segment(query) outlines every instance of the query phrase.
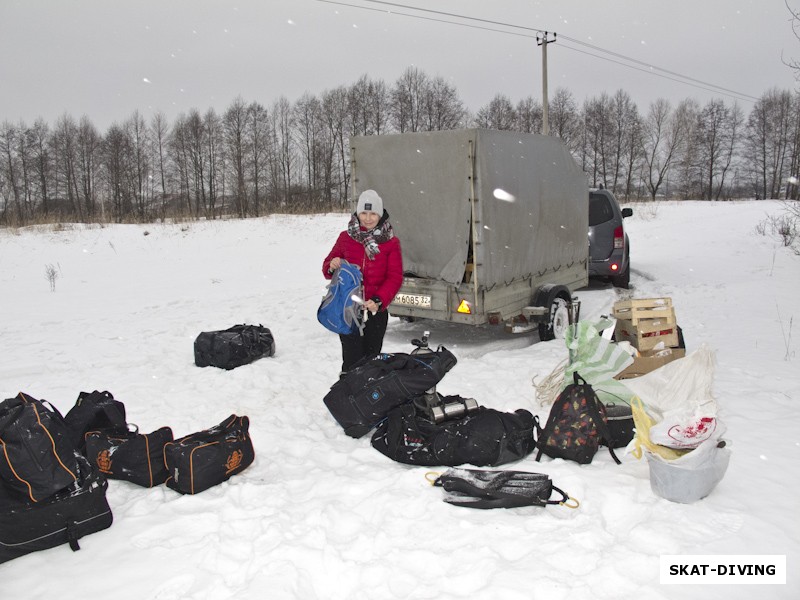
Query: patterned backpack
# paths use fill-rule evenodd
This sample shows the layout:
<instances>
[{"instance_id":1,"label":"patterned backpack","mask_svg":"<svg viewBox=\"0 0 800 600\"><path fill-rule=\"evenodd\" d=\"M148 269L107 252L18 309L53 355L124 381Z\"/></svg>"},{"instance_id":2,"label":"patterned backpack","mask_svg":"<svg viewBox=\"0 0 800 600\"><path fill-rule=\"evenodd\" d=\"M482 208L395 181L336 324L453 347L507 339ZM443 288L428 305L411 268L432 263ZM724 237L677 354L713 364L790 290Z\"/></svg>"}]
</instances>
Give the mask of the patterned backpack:
<instances>
[{"instance_id":1,"label":"patterned backpack","mask_svg":"<svg viewBox=\"0 0 800 600\"><path fill-rule=\"evenodd\" d=\"M584 464L590 464L602 440L605 442L614 461L620 463L612 448L613 442L608 426L605 408L590 385L575 372L574 381L563 390L553 404L544 429L538 428L537 452L536 461L540 460L542 454L555 458L562 458Z\"/></svg>"}]
</instances>

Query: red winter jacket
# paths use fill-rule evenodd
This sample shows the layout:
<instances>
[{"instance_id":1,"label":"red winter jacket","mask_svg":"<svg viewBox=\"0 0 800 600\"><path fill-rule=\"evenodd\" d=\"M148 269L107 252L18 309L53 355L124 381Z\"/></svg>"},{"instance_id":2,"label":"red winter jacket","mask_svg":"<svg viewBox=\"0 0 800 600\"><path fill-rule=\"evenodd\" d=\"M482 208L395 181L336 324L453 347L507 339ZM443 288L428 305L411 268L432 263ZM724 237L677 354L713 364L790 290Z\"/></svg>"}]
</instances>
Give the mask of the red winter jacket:
<instances>
[{"instance_id":1,"label":"red winter jacket","mask_svg":"<svg viewBox=\"0 0 800 600\"><path fill-rule=\"evenodd\" d=\"M332 275L328 270L332 258L338 257L359 267L363 275L364 293L364 299L368 300L376 296L381 299L381 310L385 310L394 298L403 282L403 270L400 241L395 237L379 245L380 251L372 261L368 259L363 245L350 237L347 231L342 231L332 249L323 262L322 269L325 279L331 279Z\"/></svg>"}]
</instances>

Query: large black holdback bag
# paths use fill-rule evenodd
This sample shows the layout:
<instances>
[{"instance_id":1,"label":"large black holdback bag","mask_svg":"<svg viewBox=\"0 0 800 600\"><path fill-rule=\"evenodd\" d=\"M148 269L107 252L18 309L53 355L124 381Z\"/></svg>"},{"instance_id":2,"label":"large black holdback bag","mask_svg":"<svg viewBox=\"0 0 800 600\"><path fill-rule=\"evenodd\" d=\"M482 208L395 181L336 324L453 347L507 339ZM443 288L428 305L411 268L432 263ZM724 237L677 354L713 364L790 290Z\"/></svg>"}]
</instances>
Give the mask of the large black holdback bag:
<instances>
[{"instance_id":1,"label":"large black holdback bag","mask_svg":"<svg viewBox=\"0 0 800 600\"><path fill-rule=\"evenodd\" d=\"M87 432L100 430L121 431L127 431L126 411L123 403L115 399L109 391L95 391L90 393L80 392L75 404L65 416L64 418L72 433L73 445L82 452L85 444L85 437Z\"/></svg>"},{"instance_id":2,"label":"large black holdback bag","mask_svg":"<svg viewBox=\"0 0 800 600\"><path fill-rule=\"evenodd\" d=\"M429 466L455 466L466 464L477 466L495 466L519 460L531 453L535 446L533 433L534 419L531 413L523 409L510 413L482 407L461 417L435 424L411 402L392 410L384 421L380 423L371 439L372 446L387 457L402 463Z\"/></svg>"},{"instance_id":3,"label":"large black holdback bag","mask_svg":"<svg viewBox=\"0 0 800 600\"><path fill-rule=\"evenodd\" d=\"M0 476L8 486L33 502L38 502L65 488L77 480L77 462L71 433L60 413L51 405L20 392L17 396L0 402Z\"/></svg>"},{"instance_id":4,"label":"large black holdback bag","mask_svg":"<svg viewBox=\"0 0 800 600\"><path fill-rule=\"evenodd\" d=\"M167 486L183 494L196 494L225 481L234 475L240 473L254 461L254 451L249 432L249 419L245 416L238 416L233 414L217 426L166 443L164 447L164 460L168 475L166 482Z\"/></svg>"},{"instance_id":5,"label":"large black holdback bag","mask_svg":"<svg viewBox=\"0 0 800 600\"><path fill-rule=\"evenodd\" d=\"M87 433L85 450L87 458L108 478L125 480L144 487L152 487L164 483L168 475L164 461L163 449L166 443L173 441L173 433L170 427L162 427L149 434L138 433L138 429L122 431L93 431Z\"/></svg>"},{"instance_id":6,"label":"large black holdback bag","mask_svg":"<svg viewBox=\"0 0 800 600\"><path fill-rule=\"evenodd\" d=\"M434 387L457 362L455 356L444 347L439 347L435 352L412 354L399 353L378 355L359 363L351 370L341 375L324 399L326 406L348 436L357 438L366 434L393 409Z\"/></svg>"},{"instance_id":7,"label":"large black holdback bag","mask_svg":"<svg viewBox=\"0 0 800 600\"><path fill-rule=\"evenodd\" d=\"M225 330L200 333L195 340L194 345L195 364L200 367L213 366L228 370L253 362L260 358L273 356L275 352L275 343L274 338L269 329L260 325L252 325L240 324Z\"/></svg>"},{"instance_id":8,"label":"large black holdback bag","mask_svg":"<svg viewBox=\"0 0 800 600\"><path fill-rule=\"evenodd\" d=\"M84 457L78 456L76 460L77 481L70 486L43 500L34 503L0 483L0 563L10 560L29 553L67 544L74 550L79 550L78 540L87 535L110 527L114 519L106 499L107 481Z\"/></svg>"}]
</instances>

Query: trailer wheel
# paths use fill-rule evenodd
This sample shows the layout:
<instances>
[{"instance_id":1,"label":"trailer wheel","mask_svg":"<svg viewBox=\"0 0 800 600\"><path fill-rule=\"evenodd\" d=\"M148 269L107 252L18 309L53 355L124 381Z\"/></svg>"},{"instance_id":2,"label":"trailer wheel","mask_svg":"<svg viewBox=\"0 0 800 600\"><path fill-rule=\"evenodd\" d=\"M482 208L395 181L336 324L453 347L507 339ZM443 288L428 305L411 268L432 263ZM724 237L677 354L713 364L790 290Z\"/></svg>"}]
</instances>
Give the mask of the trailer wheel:
<instances>
[{"instance_id":1,"label":"trailer wheel","mask_svg":"<svg viewBox=\"0 0 800 600\"><path fill-rule=\"evenodd\" d=\"M549 317L547 321L539 324L539 336L541 341L548 341L554 339L563 339L570 322L570 316L569 305L571 298L568 289L563 286L552 286L546 285L541 288L537 297L536 306L549 306Z\"/></svg>"}]
</instances>

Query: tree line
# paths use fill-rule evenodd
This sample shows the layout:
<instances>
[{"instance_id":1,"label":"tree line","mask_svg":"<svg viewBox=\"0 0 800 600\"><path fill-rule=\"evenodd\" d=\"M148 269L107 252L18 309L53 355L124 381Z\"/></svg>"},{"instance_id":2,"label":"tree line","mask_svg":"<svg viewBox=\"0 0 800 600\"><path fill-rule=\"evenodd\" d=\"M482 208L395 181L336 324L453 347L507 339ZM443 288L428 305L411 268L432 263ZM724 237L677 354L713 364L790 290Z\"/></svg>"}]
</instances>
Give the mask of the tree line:
<instances>
[{"instance_id":1,"label":"tree line","mask_svg":"<svg viewBox=\"0 0 800 600\"><path fill-rule=\"evenodd\" d=\"M0 224L19 225L42 221L139 222L170 218L204 218L261 216L275 212L323 212L344 210L350 195L349 137L476 127L532 133L542 133L542 103L530 96L517 102L500 93L474 113L465 106L454 86L411 66L392 84L363 75L354 83L315 95L307 93L293 103L283 96L268 106L236 97L224 112L191 110L170 123L160 112L147 120L137 111L102 134L88 117L61 116L52 125L39 118L33 124L4 122L0 128ZM746 116L739 105L714 98L703 105L689 98L675 105L664 99L655 100L643 113L627 92L602 93L579 104L568 89L559 87L548 101L549 134L561 138L585 173L589 187L605 186L623 200L660 199L798 198L797 176L800 171L800 93L776 88L763 93Z\"/></svg>"}]
</instances>

